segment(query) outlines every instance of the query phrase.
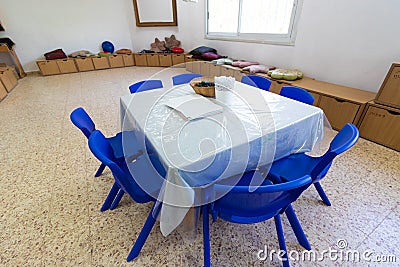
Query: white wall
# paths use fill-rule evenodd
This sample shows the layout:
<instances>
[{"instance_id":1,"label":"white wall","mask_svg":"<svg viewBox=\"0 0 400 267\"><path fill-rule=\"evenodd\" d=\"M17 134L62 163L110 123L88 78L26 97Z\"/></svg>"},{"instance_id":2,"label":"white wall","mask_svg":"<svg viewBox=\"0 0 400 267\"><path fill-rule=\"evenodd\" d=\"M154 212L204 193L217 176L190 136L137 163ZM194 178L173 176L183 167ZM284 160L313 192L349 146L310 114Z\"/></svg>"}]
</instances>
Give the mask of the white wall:
<instances>
[{"instance_id":1,"label":"white wall","mask_svg":"<svg viewBox=\"0 0 400 267\"><path fill-rule=\"evenodd\" d=\"M322 0L304 0L295 46L287 46L208 40L204 39L205 32L204 22L205 0L201 0L197 3L178 1L178 27L148 27L139 28L135 26L132 0L107 1L103 0L66 1L61 8L58 1L45 0L33 1L24 0L14 1L0 0L0 17L7 31L0 36L10 36L17 45L16 50L26 71L36 70L35 60L47 51L61 47L68 53L82 49L86 49L97 52L102 41L111 40L117 49L125 47L138 51L142 49L147 49L156 36L161 39L174 33L181 42L186 52L200 45L208 45L217 49L219 53L241 59L256 60L265 64L289 68L298 68L304 71L306 75L321 80L372 91L378 90L391 63L400 60L400 27L397 27L397 14L400 9L400 1L390 0L375 1L371 0L355 0L351 1L339 0L332 1Z\"/></svg>"}]
</instances>

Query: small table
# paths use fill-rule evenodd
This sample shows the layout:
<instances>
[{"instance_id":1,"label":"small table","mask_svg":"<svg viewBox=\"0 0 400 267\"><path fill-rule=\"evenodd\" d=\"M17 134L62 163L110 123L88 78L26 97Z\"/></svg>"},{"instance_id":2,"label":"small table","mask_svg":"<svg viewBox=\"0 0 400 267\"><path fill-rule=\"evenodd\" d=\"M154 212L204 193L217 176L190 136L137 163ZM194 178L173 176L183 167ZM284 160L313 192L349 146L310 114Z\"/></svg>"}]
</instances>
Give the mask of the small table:
<instances>
[{"instance_id":1,"label":"small table","mask_svg":"<svg viewBox=\"0 0 400 267\"><path fill-rule=\"evenodd\" d=\"M194 206L199 206L213 199L204 199L204 193L215 181L241 175L245 171L260 169L266 175L272 162L291 154L310 151L323 138L324 114L320 108L298 102L236 81L233 90L225 92L209 100L223 107L222 112L204 118L188 121L179 112L166 106L170 99L194 93L193 89L187 84L175 86L169 89L147 91L121 97L120 104L122 131L135 131L144 149L149 149L155 154L166 170L166 179L158 198L162 205L160 216L160 227L164 237L172 232L182 221L189 209ZM123 140L123 144L129 146L129 140Z\"/></svg>"}]
</instances>

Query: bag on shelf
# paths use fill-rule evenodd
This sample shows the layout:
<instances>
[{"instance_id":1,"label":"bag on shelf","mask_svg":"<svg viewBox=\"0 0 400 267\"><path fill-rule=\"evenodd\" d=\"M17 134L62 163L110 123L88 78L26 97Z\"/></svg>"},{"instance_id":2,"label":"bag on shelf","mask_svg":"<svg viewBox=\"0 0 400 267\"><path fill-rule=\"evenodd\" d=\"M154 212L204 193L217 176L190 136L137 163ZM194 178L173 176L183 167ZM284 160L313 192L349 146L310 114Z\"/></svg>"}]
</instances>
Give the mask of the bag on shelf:
<instances>
[{"instance_id":1,"label":"bag on shelf","mask_svg":"<svg viewBox=\"0 0 400 267\"><path fill-rule=\"evenodd\" d=\"M44 55L46 59L47 60L60 59L67 58L67 56L62 49L58 49L51 51L44 54Z\"/></svg>"}]
</instances>

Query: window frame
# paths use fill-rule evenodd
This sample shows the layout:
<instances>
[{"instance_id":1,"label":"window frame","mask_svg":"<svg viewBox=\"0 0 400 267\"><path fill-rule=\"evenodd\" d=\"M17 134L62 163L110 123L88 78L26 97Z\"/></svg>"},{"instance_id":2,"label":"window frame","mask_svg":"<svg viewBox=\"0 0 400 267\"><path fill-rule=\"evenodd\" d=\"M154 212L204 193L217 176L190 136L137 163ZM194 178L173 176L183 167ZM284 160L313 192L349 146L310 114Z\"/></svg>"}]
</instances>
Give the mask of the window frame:
<instances>
[{"instance_id":1,"label":"window frame","mask_svg":"<svg viewBox=\"0 0 400 267\"><path fill-rule=\"evenodd\" d=\"M300 16L303 3L304 0L294 0L294 7L292 11L288 32L287 34L261 34L241 33L237 32L232 34L233 33L219 32L214 32L210 33L208 30L208 23L209 13L208 9L210 0L205 0L205 39L230 41L241 42L260 43L269 44L286 45L293 46L295 43ZM242 0L238 0L240 1L239 15L241 15L241 4ZM238 17L239 23L240 28L240 20Z\"/></svg>"}]
</instances>

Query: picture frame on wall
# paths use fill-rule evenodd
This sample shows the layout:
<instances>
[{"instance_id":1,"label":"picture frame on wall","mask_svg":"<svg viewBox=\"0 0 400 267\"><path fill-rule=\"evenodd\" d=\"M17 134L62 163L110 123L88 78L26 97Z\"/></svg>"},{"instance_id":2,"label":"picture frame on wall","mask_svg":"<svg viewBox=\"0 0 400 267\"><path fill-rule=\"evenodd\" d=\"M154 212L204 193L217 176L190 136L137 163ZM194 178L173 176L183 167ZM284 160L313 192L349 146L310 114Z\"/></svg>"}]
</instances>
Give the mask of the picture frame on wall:
<instances>
[{"instance_id":1,"label":"picture frame on wall","mask_svg":"<svg viewBox=\"0 0 400 267\"><path fill-rule=\"evenodd\" d=\"M169 26L177 26L177 13L176 0L133 0L134 9L136 21L136 26L141 27L146 27Z\"/></svg>"}]
</instances>

